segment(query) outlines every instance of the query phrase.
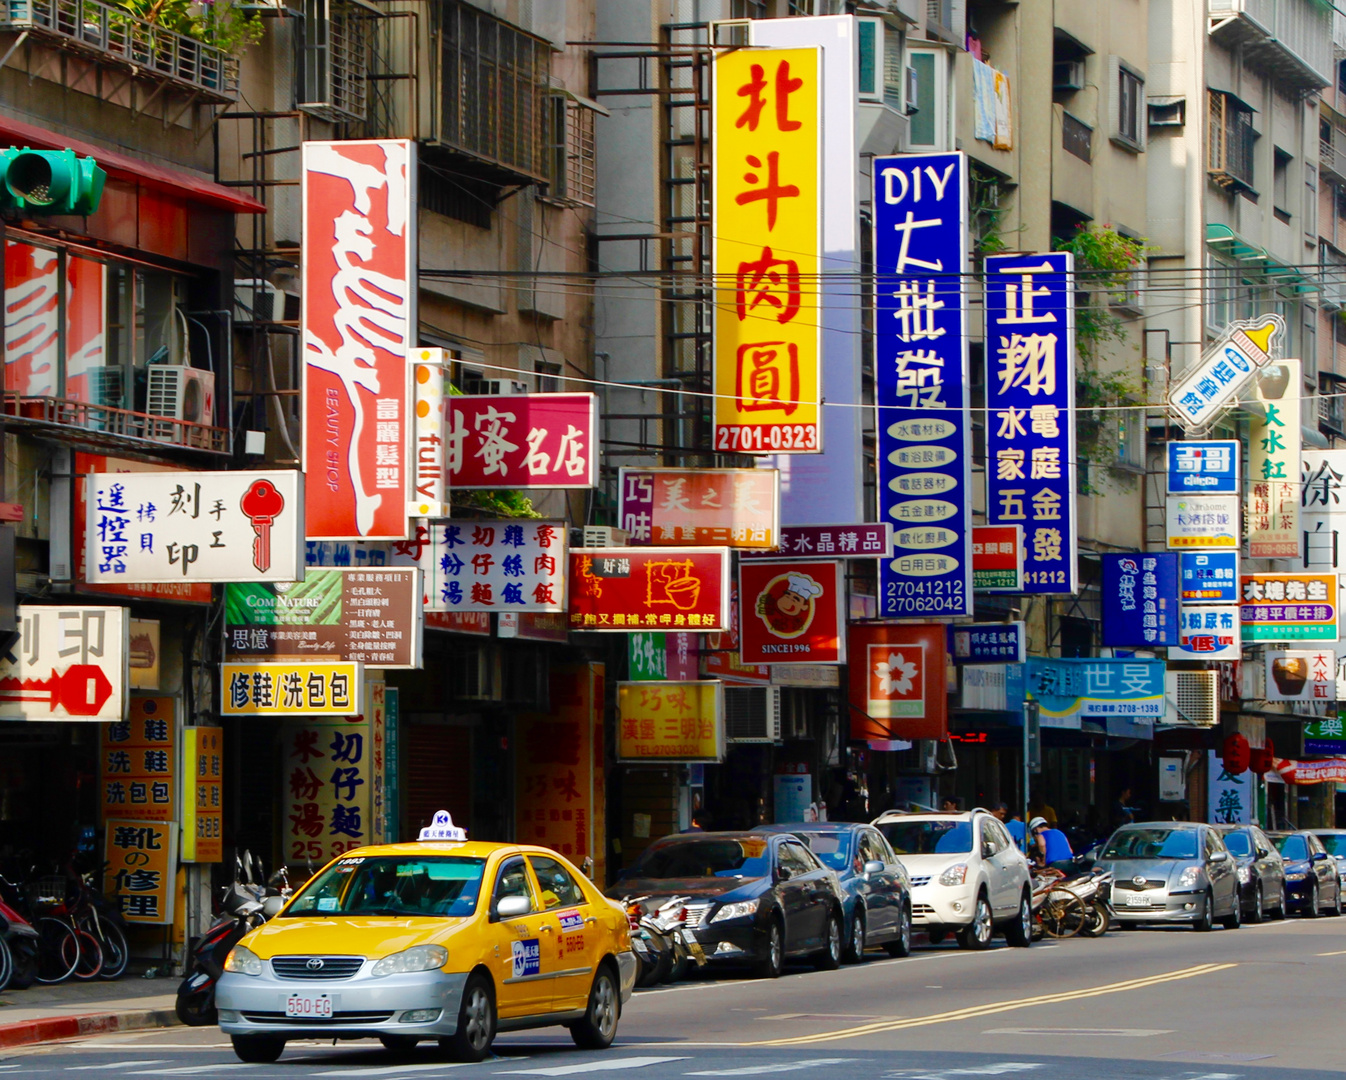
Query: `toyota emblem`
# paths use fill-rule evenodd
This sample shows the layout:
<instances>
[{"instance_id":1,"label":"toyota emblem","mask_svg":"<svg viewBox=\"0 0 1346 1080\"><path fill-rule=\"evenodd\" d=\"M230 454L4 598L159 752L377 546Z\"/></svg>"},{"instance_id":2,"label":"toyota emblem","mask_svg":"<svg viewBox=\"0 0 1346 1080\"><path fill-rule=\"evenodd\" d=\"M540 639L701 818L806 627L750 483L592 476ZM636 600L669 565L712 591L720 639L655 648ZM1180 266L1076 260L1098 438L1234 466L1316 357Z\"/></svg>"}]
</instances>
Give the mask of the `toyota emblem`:
<instances>
[{"instance_id":1,"label":"toyota emblem","mask_svg":"<svg viewBox=\"0 0 1346 1080\"><path fill-rule=\"evenodd\" d=\"M1134 876L1131 883L1138 888L1143 888L1146 884L1146 879L1142 876ZM321 966L321 961L318 961L319 966ZM314 961L310 961L310 965L312 965Z\"/></svg>"},{"instance_id":2,"label":"toyota emblem","mask_svg":"<svg viewBox=\"0 0 1346 1080\"><path fill-rule=\"evenodd\" d=\"M306 966L310 970L317 971L321 970L326 965L322 958L315 957L308 960Z\"/></svg>"}]
</instances>

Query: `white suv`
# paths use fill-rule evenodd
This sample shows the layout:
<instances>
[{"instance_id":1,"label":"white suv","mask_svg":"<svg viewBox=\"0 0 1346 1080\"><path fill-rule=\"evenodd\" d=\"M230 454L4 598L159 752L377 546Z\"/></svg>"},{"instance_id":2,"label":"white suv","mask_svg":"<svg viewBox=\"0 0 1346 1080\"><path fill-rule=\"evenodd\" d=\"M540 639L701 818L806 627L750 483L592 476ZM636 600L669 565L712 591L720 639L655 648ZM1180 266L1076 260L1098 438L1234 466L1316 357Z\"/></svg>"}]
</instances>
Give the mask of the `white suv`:
<instances>
[{"instance_id":1,"label":"white suv","mask_svg":"<svg viewBox=\"0 0 1346 1080\"><path fill-rule=\"evenodd\" d=\"M910 876L913 925L925 928L932 943L938 944L952 929L960 946L969 949L987 949L997 928L1002 929L1010 946L1029 947L1032 938L1031 877L1028 863L998 819L982 809L968 813L952 814L886 812L872 822L886 837Z\"/></svg>"}]
</instances>

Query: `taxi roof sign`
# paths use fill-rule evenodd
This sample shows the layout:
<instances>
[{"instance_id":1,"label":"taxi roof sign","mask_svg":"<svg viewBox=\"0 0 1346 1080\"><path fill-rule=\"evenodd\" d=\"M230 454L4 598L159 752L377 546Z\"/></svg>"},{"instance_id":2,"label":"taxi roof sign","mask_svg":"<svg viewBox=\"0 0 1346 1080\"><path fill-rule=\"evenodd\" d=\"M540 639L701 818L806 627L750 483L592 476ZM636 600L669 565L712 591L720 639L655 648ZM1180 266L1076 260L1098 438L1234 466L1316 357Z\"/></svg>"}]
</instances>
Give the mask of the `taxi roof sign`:
<instances>
[{"instance_id":1,"label":"taxi roof sign","mask_svg":"<svg viewBox=\"0 0 1346 1080\"><path fill-rule=\"evenodd\" d=\"M419 835L420 841L437 840L467 841L466 830L453 824L451 816L447 810L440 810L435 813L430 825L421 829Z\"/></svg>"}]
</instances>

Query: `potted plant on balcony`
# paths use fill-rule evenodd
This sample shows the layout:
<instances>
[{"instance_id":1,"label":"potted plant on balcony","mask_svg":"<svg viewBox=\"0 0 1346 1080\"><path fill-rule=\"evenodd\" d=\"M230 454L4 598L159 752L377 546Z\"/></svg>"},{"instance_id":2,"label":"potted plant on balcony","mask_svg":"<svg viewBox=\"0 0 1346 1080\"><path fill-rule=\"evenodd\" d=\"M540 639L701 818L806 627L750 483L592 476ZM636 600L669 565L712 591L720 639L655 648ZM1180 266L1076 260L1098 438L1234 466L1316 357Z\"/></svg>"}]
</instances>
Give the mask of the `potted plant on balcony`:
<instances>
[{"instance_id":1,"label":"potted plant on balcony","mask_svg":"<svg viewBox=\"0 0 1346 1080\"><path fill-rule=\"evenodd\" d=\"M222 66L217 58L208 55L203 45L226 56L234 56L261 39L264 24L255 13L245 10L237 0L119 0L119 6L134 18L126 20L122 35L128 48L123 48L135 62L184 80L216 89L221 88L224 80Z\"/></svg>"}]
</instances>

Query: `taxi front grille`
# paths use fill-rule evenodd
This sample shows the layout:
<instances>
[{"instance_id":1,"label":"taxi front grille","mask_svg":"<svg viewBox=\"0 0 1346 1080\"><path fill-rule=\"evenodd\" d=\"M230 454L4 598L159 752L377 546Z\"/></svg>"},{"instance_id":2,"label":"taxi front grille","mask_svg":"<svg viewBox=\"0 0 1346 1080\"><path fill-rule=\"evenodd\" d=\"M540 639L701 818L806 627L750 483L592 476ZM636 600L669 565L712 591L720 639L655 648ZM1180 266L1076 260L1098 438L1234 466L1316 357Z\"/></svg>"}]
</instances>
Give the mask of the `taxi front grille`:
<instances>
[{"instance_id":1,"label":"taxi front grille","mask_svg":"<svg viewBox=\"0 0 1346 1080\"><path fill-rule=\"evenodd\" d=\"M364 962L364 958L356 956L278 956L271 959L273 971L276 976L288 979L345 979L357 974Z\"/></svg>"},{"instance_id":2,"label":"taxi front grille","mask_svg":"<svg viewBox=\"0 0 1346 1080\"><path fill-rule=\"evenodd\" d=\"M330 1017L290 1017L281 1012L242 1012L243 1019L251 1023L293 1026L307 1026L324 1027L338 1025L367 1024L377 1024L389 1022L393 1016L393 1012L355 1011L334 1011Z\"/></svg>"}]
</instances>

